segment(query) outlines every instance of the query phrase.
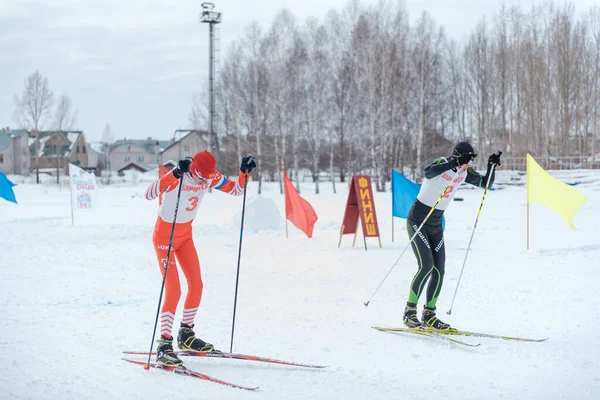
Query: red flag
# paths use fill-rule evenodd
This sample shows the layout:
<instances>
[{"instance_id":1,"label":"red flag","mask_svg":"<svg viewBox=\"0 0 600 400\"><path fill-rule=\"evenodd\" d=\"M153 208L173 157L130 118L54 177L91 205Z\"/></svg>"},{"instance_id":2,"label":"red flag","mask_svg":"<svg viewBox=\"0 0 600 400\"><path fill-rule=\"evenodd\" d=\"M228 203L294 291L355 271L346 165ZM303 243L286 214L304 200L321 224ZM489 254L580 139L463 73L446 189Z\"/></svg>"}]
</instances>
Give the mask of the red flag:
<instances>
[{"instance_id":1,"label":"red flag","mask_svg":"<svg viewBox=\"0 0 600 400\"><path fill-rule=\"evenodd\" d=\"M158 168L158 172L159 178L160 179L164 176L169 173L170 170L166 167L162 165L159 164ZM161 194L159 197L159 205L162 204L162 199L163 195Z\"/></svg>"},{"instance_id":2,"label":"red flag","mask_svg":"<svg viewBox=\"0 0 600 400\"><path fill-rule=\"evenodd\" d=\"M304 199L300 196L284 170L283 173L285 198L286 204L286 218L302 231L311 239L312 236L314 225L318 219L317 215L311 205Z\"/></svg>"}]
</instances>

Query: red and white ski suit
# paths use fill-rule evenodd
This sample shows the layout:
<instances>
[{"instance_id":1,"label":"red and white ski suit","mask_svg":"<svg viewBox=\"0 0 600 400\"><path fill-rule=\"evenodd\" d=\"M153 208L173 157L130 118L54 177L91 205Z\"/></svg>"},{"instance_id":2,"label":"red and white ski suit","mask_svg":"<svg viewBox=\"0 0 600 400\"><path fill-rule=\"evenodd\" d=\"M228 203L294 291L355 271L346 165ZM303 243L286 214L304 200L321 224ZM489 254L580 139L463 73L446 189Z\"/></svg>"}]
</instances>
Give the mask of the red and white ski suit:
<instances>
[{"instance_id":1,"label":"red and white ski suit","mask_svg":"<svg viewBox=\"0 0 600 400\"><path fill-rule=\"evenodd\" d=\"M229 180L221 173L217 173L213 179L207 179L199 183L188 173L184 174L179 206L176 220L168 269L165 284L165 294L164 301L161 311L161 334L170 338L177 306L181 296L181 289L176 260L185 276L188 286L188 291L184 305L182 324L192 325L202 297L203 285L198 255L192 238L192 223L195 217L199 206L210 187L232 195L238 196L243 194L245 174L240 172L237 182ZM178 192L179 179L171 172L154 182L146 191L146 199L151 200L155 199L164 192L164 198L159 210L153 234L153 241L162 277L164 273Z\"/></svg>"}]
</instances>

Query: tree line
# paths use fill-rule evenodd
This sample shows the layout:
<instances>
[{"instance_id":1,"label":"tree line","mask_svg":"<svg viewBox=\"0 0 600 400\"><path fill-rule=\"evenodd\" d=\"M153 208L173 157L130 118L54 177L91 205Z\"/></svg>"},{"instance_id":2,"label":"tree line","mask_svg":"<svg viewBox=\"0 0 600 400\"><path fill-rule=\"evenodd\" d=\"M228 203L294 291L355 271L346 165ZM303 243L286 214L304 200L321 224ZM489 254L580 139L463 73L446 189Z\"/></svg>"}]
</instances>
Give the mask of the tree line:
<instances>
[{"instance_id":1,"label":"tree line","mask_svg":"<svg viewBox=\"0 0 600 400\"><path fill-rule=\"evenodd\" d=\"M598 108L600 101L600 6L578 11L573 5L559 6L550 1L526 10L518 6L499 8L490 19L482 18L465 40L457 41L446 34L443 27L426 12L412 23L403 2L383 1L371 6L351 0L342 10L331 9L321 20L315 18L300 22L290 11L282 10L265 30L255 22L249 25L242 36L232 44L223 57L217 78L217 125L214 149L228 165L239 161L239 156L249 149L259 158L258 184L264 180L280 180L282 169L290 170L295 179L299 179L298 171L310 171L318 194L321 176L335 177L343 182L354 173L371 174L376 190L384 190L392 168L413 171L413 179L421 179L424 166L440 155L449 155L454 143L460 140L471 141L484 162L489 154L499 149L512 156L523 156L528 152L537 157L595 154L594 138L598 137ZM208 125L204 92L194 98L190 121L196 127L205 129Z\"/></svg>"},{"instance_id":2,"label":"tree line","mask_svg":"<svg viewBox=\"0 0 600 400\"><path fill-rule=\"evenodd\" d=\"M77 111L73 106L72 102L68 94L62 93L59 97L56 103L54 93L50 88L47 78L42 75L37 69L25 79L21 95L14 95L15 109L14 118L20 128L28 130L35 138L34 153L33 157L35 161L34 166L36 170L36 182L40 184L39 173L39 153L41 149L38 132L47 129L58 131L67 131L71 130L75 127L77 118Z\"/></svg>"}]
</instances>

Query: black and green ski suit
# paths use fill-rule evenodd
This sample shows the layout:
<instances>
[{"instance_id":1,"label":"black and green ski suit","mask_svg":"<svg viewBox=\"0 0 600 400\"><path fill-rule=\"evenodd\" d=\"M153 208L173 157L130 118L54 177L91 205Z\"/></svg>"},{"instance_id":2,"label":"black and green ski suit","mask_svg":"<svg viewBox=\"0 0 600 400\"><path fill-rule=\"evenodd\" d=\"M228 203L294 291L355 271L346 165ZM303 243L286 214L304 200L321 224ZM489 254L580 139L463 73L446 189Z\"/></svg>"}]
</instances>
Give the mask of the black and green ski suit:
<instances>
[{"instance_id":1,"label":"black and green ski suit","mask_svg":"<svg viewBox=\"0 0 600 400\"><path fill-rule=\"evenodd\" d=\"M471 167L462 173L456 174L455 163L443 157L436 160L425 169L425 177L418 196L410 209L407 220L407 231L410 239L412 237L427 215L447 185L452 181L452 186L437 206L412 242L412 248L417 260L419 268L411 284L409 293L408 304L416 306L427 280L430 280L427 289L425 308L435 309L442 286L445 269L445 249L442 225L442 215L452 199L458 186L463 182L480 187L485 187L489 174L492 173L489 184L490 189L494 181L494 176L489 165L485 177L478 173Z\"/></svg>"}]
</instances>

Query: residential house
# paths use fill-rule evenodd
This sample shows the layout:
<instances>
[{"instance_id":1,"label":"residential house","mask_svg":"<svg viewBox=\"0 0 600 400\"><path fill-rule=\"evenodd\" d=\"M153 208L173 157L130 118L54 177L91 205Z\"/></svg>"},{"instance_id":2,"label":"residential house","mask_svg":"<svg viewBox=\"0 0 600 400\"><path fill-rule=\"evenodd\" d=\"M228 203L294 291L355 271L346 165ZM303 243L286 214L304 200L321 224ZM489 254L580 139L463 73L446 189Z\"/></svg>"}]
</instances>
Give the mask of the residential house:
<instances>
[{"instance_id":1,"label":"residential house","mask_svg":"<svg viewBox=\"0 0 600 400\"><path fill-rule=\"evenodd\" d=\"M8 128L0 129L0 172L7 174L23 175L25 176L29 175L30 167L30 151L28 145L28 132L25 130L12 130Z\"/></svg>"},{"instance_id":2,"label":"residential house","mask_svg":"<svg viewBox=\"0 0 600 400\"><path fill-rule=\"evenodd\" d=\"M163 165L177 165L177 161L187 156L193 156L198 151L208 149L208 143L206 139L208 134L206 131L192 130L177 140L172 142L160 152L160 163Z\"/></svg>"},{"instance_id":3,"label":"residential house","mask_svg":"<svg viewBox=\"0 0 600 400\"><path fill-rule=\"evenodd\" d=\"M68 173L68 164L72 163L86 170L95 170L97 166L97 155L90 154L91 147L86 142L84 133L81 131L44 131L36 132L34 131L30 133L29 144L31 155L31 165L32 169L38 168L37 162L39 162L39 168L41 172L49 173L54 175L57 171L62 175ZM35 158L37 153L38 159Z\"/></svg>"},{"instance_id":4,"label":"residential house","mask_svg":"<svg viewBox=\"0 0 600 400\"><path fill-rule=\"evenodd\" d=\"M85 151L87 154L87 164L85 169L90 170L94 170L97 172L99 172L101 168L101 153L96 150L89 142L86 142L85 146Z\"/></svg>"},{"instance_id":5,"label":"residential house","mask_svg":"<svg viewBox=\"0 0 600 400\"><path fill-rule=\"evenodd\" d=\"M109 158L109 170L121 172L129 169L133 169L144 172L157 168L160 161L160 154L161 150L169 145L171 141L160 141L149 137L145 140L137 140L123 139L116 142L111 146Z\"/></svg>"}]
</instances>

